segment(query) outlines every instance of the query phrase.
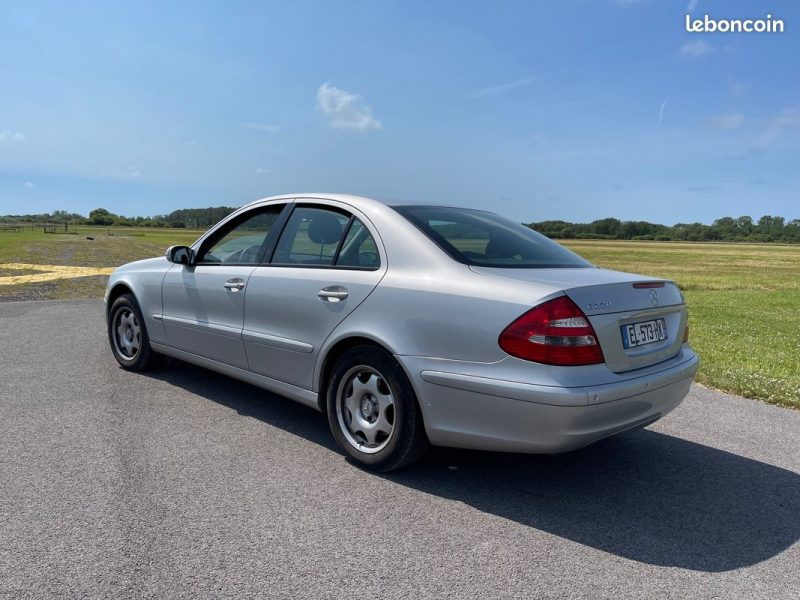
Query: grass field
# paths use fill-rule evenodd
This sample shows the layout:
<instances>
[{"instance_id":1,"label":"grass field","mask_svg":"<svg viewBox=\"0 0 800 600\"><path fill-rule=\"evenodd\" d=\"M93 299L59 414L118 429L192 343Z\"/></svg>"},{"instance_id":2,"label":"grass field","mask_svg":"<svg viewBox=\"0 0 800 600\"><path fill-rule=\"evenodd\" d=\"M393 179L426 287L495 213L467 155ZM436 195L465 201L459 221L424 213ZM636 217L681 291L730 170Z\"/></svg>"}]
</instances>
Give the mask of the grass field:
<instances>
[{"instance_id":1,"label":"grass field","mask_svg":"<svg viewBox=\"0 0 800 600\"><path fill-rule=\"evenodd\" d=\"M676 280L683 290L690 310L690 343L702 359L698 381L715 388L773 403L800 408L800 247L759 244L724 244L649 242L568 241L564 244L594 263L612 269L641 273Z\"/></svg>"},{"instance_id":2,"label":"grass field","mask_svg":"<svg viewBox=\"0 0 800 600\"><path fill-rule=\"evenodd\" d=\"M570 240L563 243L597 265L676 280L683 290L690 308L690 342L703 359L698 381L713 387L773 403L800 408L800 246ZM18 285L2 285L2 277L25 274L31 271L10 271L5 265L12 263L93 267L114 267L131 260L160 255L168 245L192 243L201 232L182 229L90 228L78 229L78 235L45 234L40 230L17 232L0 232L0 300L89 298L102 296L106 275Z\"/></svg>"},{"instance_id":3,"label":"grass field","mask_svg":"<svg viewBox=\"0 0 800 600\"><path fill-rule=\"evenodd\" d=\"M190 244L200 235L200 231L181 229L120 228L93 227L80 227L73 233L44 233L41 228L16 232L0 231L0 300L81 299L101 296L108 276L97 276L15 285L2 285L2 277L29 274L30 270L9 270L6 265L16 263L26 264L112 268L133 260L162 255L167 246L175 244Z\"/></svg>"},{"instance_id":4,"label":"grass field","mask_svg":"<svg viewBox=\"0 0 800 600\"><path fill-rule=\"evenodd\" d=\"M60 233L44 234L41 228L16 232L0 231L0 263L22 263L108 267L114 267L129 261L163 254L167 246L175 244L190 244L203 232L184 229L163 229L116 227L109 228L85 226L70 230L69 234ZM92 236L93 240L85 239Z\"/></svg>"}]
</instances>

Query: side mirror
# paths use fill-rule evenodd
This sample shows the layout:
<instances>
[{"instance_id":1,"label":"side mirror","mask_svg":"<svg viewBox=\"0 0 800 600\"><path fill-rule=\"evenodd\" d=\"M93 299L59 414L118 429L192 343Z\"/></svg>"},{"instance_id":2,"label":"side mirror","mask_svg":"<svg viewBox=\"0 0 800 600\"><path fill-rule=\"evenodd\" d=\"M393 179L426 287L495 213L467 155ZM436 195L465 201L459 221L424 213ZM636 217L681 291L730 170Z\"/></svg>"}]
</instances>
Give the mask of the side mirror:
<instances>
[{"instance_id":1,"label":"side mirror","mask_svg":"<svg viewBox=\"0 0 800 600\"><path fill-rule=\"evenodd\" d=\"M189 265L193 264L193 260L194 258L192 249L186 246L176 245L177 246L172 246L167 249L165 255L168 261L178 264Z\"/></svg>"}]
</instances>

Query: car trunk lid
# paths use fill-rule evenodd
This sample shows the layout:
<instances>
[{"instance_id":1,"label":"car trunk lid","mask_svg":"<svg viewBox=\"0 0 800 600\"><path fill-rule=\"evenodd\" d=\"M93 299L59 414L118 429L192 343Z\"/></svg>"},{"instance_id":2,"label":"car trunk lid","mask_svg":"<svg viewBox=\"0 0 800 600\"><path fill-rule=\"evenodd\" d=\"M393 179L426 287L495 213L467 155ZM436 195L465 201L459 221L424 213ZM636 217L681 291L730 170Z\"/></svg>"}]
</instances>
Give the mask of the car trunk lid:
<instances>
[{"instance_id":1,"label":"car trunk lid","mask_svg":"<svg viewBox=\"0 0 800 600\"><path fill-rule=\"evenodd\" d=\"M589 320L597 335L607 366L614 372L623 372L645 367L669 359L680 350L687 318L686 308L680 291L674 282L632 274L595 268L545 269L509 269L482 267L470 267L474 272L553 288L562 291L579 306Z\"/></svg>"}]
</instances>

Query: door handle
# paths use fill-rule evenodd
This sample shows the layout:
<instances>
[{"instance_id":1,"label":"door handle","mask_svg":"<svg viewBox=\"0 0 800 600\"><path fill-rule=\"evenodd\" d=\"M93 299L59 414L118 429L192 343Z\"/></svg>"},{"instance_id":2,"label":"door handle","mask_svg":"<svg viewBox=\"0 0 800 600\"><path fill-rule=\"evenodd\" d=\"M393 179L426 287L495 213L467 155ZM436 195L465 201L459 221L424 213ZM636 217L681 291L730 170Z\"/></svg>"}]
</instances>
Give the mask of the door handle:
<instances>
[{"instance_id":1,"label":"door handle","mask_svg":"<svg viewBox=\"0 0 800 600\"><path fill-rule=\"evenodd\" d=\"M319 290L318 297L324 301L331 302L340 302L348 297L348 290L342 286L330 286Z\"/></svg>"},{"instance_id":2,"label":"door handle","mask_svg":"<svg viewBox=\"0 0 800 600\"><path fill-rule=\"evenodd\" d=\"M239 278L235 278L229 280L224 283L224 288L231 292L237 292L241 290L245 287L245 283L243 279Z\"/></svg>"}]
</instances>

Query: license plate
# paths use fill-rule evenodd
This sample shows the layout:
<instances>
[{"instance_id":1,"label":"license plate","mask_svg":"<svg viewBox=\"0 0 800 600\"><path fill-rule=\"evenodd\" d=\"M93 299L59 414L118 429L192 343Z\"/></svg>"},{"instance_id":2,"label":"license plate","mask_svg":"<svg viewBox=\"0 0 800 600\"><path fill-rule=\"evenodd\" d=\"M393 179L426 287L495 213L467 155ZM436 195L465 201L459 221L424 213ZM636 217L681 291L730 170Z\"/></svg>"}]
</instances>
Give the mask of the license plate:
<instances>
[{"instance_id":1,"label":"license plate","mask_svg":"<svg viewBox=\"0 0 800 600\"><path fill-rule=\"evenodd\" d=\"M623 345L625 349L643 346L661 341L666 340L668 336L664 317L652 320L621 326Z\"/></svg>"}]
</instances>

